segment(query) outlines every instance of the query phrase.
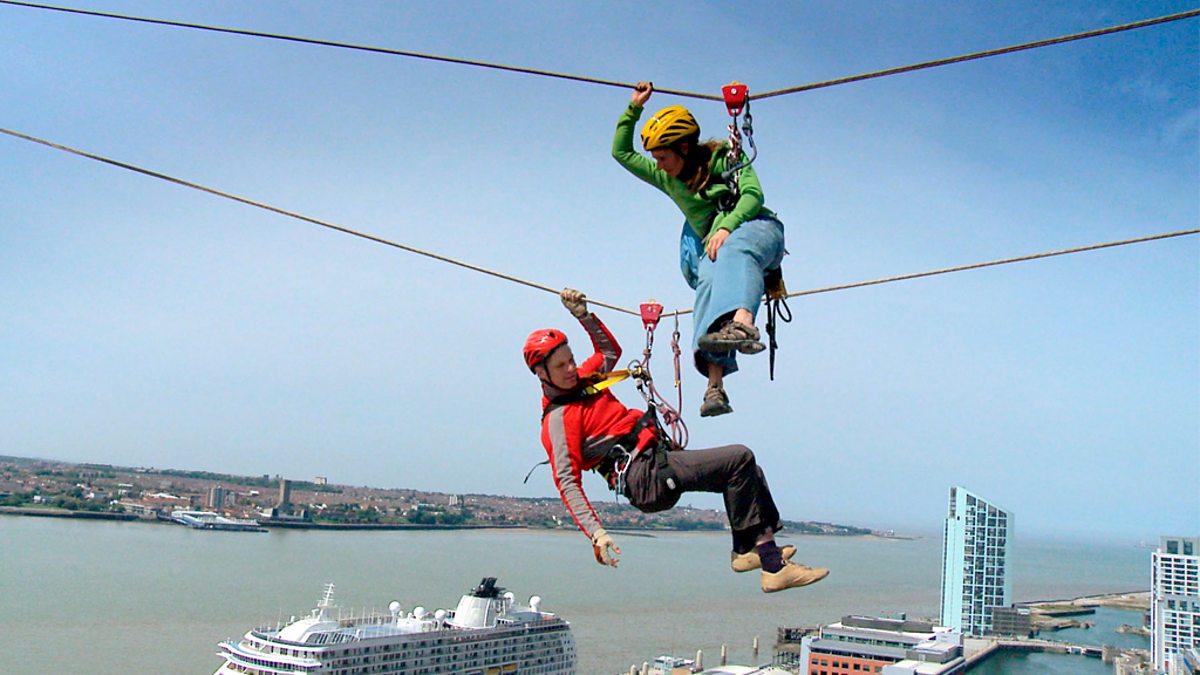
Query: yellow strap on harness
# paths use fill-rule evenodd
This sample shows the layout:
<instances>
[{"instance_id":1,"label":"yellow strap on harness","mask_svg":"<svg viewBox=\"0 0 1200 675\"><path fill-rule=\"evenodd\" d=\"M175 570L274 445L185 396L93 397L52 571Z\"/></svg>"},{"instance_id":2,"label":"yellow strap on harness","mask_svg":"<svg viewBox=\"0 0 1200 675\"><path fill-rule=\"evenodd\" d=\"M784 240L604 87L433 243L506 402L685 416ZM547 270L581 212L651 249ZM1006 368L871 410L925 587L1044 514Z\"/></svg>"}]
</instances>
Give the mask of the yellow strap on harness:
<instances>
[{"instance_id":1,"label":"yellow strap on harness","mask_svg":"<svg viewBox=\"0 0 1200 675\"><path fill-rule=\"evenodd\" d=\"M582 394L586 396L595 394L606 389L623 380L629 378L633 373L629 370L619 370L608 373L594 375L598 380L589 384L583 388Z\"/></svg>"}]
</instances>

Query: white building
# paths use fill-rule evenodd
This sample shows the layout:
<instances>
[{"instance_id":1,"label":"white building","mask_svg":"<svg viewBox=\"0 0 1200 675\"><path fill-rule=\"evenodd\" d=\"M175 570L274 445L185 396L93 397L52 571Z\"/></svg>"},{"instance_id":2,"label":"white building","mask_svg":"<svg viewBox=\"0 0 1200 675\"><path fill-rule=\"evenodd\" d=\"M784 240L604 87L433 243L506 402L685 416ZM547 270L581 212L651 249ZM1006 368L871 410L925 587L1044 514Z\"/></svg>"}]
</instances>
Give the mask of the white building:
<instances>
[{"instance_id":1,"label":"white building","mask_svg":"<svg viewBox=\"0 0 1200 675\"><path fill-rule=\"evenodd\" d=\"M775 665L809 675L852 675L860 673L873 673L885 675L956 675L966 671L962 635L953 629L919 621L861 616L846 616L839 622L821 627L817 633L803 636L798 659L777 652Z\"/></svg>"},{"instance_id":2,"label":"white building","mask_svg":"<svg viewBox=\"0 0 1200 675\"><path fill-rule=\"evenodd\" d=\"M998 607L1008 607L1011 603L1011 553L1014 518L1012 513L984 500L958 486L950 488L948 515L945 522L944 535L941 604L941 624L959 630L963 635L980 636L988 634L992 627L992 609Z\"/></svg>"},{"instance_id":3,"label":"white building","mask_svg":"<svg viewBox=\"0 0 1200 675\"><path fill-rule=\"evenodd\" d=\"M1200 537L1164 537L1160 541L1160 546L1152 555L1151 604L1150 622L1151 632L1151 656L1156 671L1174 674L1188 672L1183 655L1194 647L1200 646Z\"/></svg>"}]
</instances>

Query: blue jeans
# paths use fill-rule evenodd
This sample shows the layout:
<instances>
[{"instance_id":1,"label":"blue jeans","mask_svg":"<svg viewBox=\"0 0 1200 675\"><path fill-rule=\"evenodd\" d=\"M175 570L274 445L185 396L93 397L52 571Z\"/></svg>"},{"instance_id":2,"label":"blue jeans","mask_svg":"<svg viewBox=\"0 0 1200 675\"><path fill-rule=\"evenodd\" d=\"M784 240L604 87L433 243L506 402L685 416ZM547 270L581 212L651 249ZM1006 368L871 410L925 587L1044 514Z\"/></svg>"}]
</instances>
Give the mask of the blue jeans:
<instances>
[{"instance_id":1,"label":"blue jeans","mask_svg":"<svg viewBox=\"0 0 1200 675\"><path fill-rule=\"evenodd\" d=\"M783 223L773 218L759 218L745 223L734 230L718 251L716 261L711 261L705 252L703 243L688 223L684 222L680 240L680 267L685 280L696 291L692 344L695 366L700 373L707 376L709 363L721 365L725 376L737 371L736 352L705 352L698 349L699 337L713 330L718 322L739 309L747 309L755 317L765 291L763 277L767 270L779 267L785 252Z\"/></svg>"}]
</instances>

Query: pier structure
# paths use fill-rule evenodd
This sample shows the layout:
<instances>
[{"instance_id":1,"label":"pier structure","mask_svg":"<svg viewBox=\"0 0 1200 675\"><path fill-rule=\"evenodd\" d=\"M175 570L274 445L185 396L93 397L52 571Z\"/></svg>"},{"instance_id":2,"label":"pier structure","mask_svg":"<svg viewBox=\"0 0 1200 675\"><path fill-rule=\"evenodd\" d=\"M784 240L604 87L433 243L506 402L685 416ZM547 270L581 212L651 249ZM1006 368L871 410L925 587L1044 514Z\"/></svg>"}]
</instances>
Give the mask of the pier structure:
<instances>
[{"instance_id":1,"label":"pier structure","mask_svg":"<svg viewBox=\"0 0 1200 675\"><path fill-rule=\"evenodd\" d=\"M1104 648L1100 647L1032 638L1009 638L965 638L964 643L966 669L970 669L986 660L999 651L1041 652L1063 654L1072 654L1095 658L1104 658Z\"/></svg>"}]
</instances>

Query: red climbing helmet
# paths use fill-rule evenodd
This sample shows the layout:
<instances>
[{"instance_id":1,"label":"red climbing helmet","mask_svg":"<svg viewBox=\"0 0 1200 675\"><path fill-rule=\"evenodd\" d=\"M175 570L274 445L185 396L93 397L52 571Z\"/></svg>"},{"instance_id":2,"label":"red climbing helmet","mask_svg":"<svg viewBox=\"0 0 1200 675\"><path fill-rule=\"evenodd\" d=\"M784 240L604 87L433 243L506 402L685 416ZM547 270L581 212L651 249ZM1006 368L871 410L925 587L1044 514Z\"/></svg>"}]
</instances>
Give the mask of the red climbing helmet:
<instances>
[{"instance_id":1,"label":"red climbing helmet","mask_svg":"<svg viewBox=\"0 0 1200 675\"><path fill-rule=\"evenodd\" d=\"M539 364L546 360L554 350L567 342L566 336L562 331L554 329L540 329L531 333L526 339L523 351L525 362L531 371Z\"/></svg>"}]
</instances>

